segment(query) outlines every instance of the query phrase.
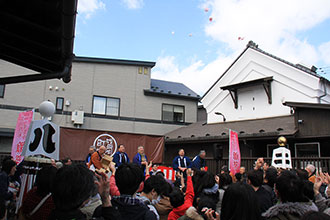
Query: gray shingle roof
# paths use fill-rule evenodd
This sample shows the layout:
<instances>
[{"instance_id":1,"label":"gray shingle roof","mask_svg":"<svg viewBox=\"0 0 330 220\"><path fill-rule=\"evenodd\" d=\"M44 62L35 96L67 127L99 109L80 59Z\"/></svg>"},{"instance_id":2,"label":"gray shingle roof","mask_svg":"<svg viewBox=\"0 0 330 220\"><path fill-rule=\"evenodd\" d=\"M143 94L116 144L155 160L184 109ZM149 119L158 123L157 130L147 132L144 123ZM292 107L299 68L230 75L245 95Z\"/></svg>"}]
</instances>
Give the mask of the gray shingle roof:
<instances>
[{"instance_id":1,"label":"gray shingle roof","mask_svg":"<svg viewBox=\"0 0 330 220\"><path fill-rule=\"evenodd\" d=\"M151 79L151 88L147 91L155 93L171 95L175 96L188 97L199 99L200 97L199 95L185 85L181 83L175 82L165 81L163 80Z\"/></svg>"},{"instance_id":2,"label":"gray shingle roof","mask_svg":"<svg viewBox=\"0 0 330 220\"><path fill-rule=\"evenodd\" d=\"M274 136L285 135L292 135L296 133L295 123L293 114L288 116L284 116L269 118L249 120L228 122L218 123L212 124L208 124L201 122L194 123L186 127L183 127L173 131L166 134L165 137L166 142L179 142L204 140L217 139L228 139L228 133L230 128L238 133L239 137L251 138L260 137Z\"/></svg>"}]
</instances>

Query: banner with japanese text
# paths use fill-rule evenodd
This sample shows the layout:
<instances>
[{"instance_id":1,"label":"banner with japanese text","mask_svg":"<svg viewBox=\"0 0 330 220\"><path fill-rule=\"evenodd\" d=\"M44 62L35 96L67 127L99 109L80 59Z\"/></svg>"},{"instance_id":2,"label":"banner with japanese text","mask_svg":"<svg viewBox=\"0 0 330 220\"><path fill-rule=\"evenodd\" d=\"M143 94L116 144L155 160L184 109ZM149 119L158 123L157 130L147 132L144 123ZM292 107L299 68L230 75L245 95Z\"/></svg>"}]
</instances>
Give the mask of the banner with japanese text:
<instances>
[{"instance_id":1,"label":"banner with japanese text","mask_svg":"<svg viewBox=\"0 0 330 220\"><path fill-rule=\"evenodd\" d=\"M31 111L27 111L19 113L15 130L12 147L11 155L18 165L23 159L23 156L21 156L26 137L30 124L33 119L34 112L32 109Z\"/></svg>"},{"instance_id":2,"label":"banner with japanese text","mask_svg":"<svg viewBox=\"0 0 330 220\"><path fill-rule=\"evenodd\" d=\"M229 168L231 173L234 174L238 173L240 169L241 162L241 158L239 145L238 136L237 132L230 130L229 141Z\"/></svg>"}]
</instances>

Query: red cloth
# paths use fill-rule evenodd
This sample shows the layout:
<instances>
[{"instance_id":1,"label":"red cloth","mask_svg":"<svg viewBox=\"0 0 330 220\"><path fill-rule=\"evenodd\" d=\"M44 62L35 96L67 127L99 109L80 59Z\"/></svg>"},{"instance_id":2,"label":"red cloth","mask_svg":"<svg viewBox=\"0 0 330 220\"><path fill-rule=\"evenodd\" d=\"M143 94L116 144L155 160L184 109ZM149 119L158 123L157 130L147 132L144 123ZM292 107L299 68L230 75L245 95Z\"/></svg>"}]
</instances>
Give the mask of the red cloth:
<instances>
[{"instance_id":1,"label":"red cloth","mask_svg":"<svg viewBox=\"0 0 330 220\"><path fill-rule=\"evenodd\" d=\"M191 176L188 176L187 179L187 187L186 191L185 200L184 204L176 208L172 208L174 209L169 213L168 220L176 220L185 214L186 210L193 205L194 193L193 185Z\"/></svg>"},{"instance_id":2,"label":"red cloth","mask_svg":"<svg viewBox=\"0 0 330 220\"><path fill-rule=\"evenodd\" d=\"M41 196L37 194L37 189L36 187L32 189L26 194L26 195L22 204L22 211L26 218L27 219L35 220L38 219L49 219L49 217L53 209L55 209L55 206L51 195L38 210L32 216L28 216L40 202L44 197Z\"/></svg>"}]
</instances>

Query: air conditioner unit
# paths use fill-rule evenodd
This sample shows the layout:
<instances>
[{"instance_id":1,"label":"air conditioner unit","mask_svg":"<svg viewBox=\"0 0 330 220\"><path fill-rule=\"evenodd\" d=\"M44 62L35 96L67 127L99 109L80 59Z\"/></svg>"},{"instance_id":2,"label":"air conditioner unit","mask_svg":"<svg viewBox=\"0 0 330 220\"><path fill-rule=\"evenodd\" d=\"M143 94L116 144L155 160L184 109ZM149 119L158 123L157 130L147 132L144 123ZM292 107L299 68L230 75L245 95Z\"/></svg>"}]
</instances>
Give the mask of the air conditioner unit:
<instances>
[{"instance_id":1,"label":"air conditioner unit","mask_svg":"<svg viewBox=\"0 0 330 220\"><path fill-rule=\"evenodd\" d=\"M84 111L83 111L76 110L72 112L72 116L71 119L74 124L77 124L82 125L84 122Z\"/></svg>"}]
</instances>

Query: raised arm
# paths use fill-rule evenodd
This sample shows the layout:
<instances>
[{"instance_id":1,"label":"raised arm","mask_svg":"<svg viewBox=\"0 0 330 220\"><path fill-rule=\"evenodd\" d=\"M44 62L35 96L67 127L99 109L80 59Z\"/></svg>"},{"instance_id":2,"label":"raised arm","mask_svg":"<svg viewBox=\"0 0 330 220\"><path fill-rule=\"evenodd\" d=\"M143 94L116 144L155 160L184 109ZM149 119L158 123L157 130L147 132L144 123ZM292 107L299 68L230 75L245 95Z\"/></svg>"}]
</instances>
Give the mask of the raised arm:
<instances>
[{"instance_id":1,"label":"raised arm","mask_svg":"<svg viewBox=\"0 0 330 220\"><path fill-rule=\"evenodd\" d=\"M113 164L110 165L110 169L112 173L112 174L110 178L110 195L113 196L120 196L120 193L116 184L115 175L116 170L114 166L113 165Z\"/></svg>"},{"instance_id":2,"label":"raised arm","mask_svg":"<svg viewBox=\"0 0 330 220\"><path fill-rule=\"evenodd\" d=\"M184 204L186 204L190 206L192 206L194 198L194 192L192 180L192 171L189 167L189 169L187 169L187 182L186 191L185 200Z\"/></svg>"},{"instance_id":3,"label":"raised arm","mask_svg":"<svg viewBox=\"0 0 330 220\"><path fill-rule=\"evenodd\" d=\"M147 167L146 165L146 173L145 180L147 180L150 176L150 169L152 166L152 160L148 165Z\"/></svg>"}]
</instances>

